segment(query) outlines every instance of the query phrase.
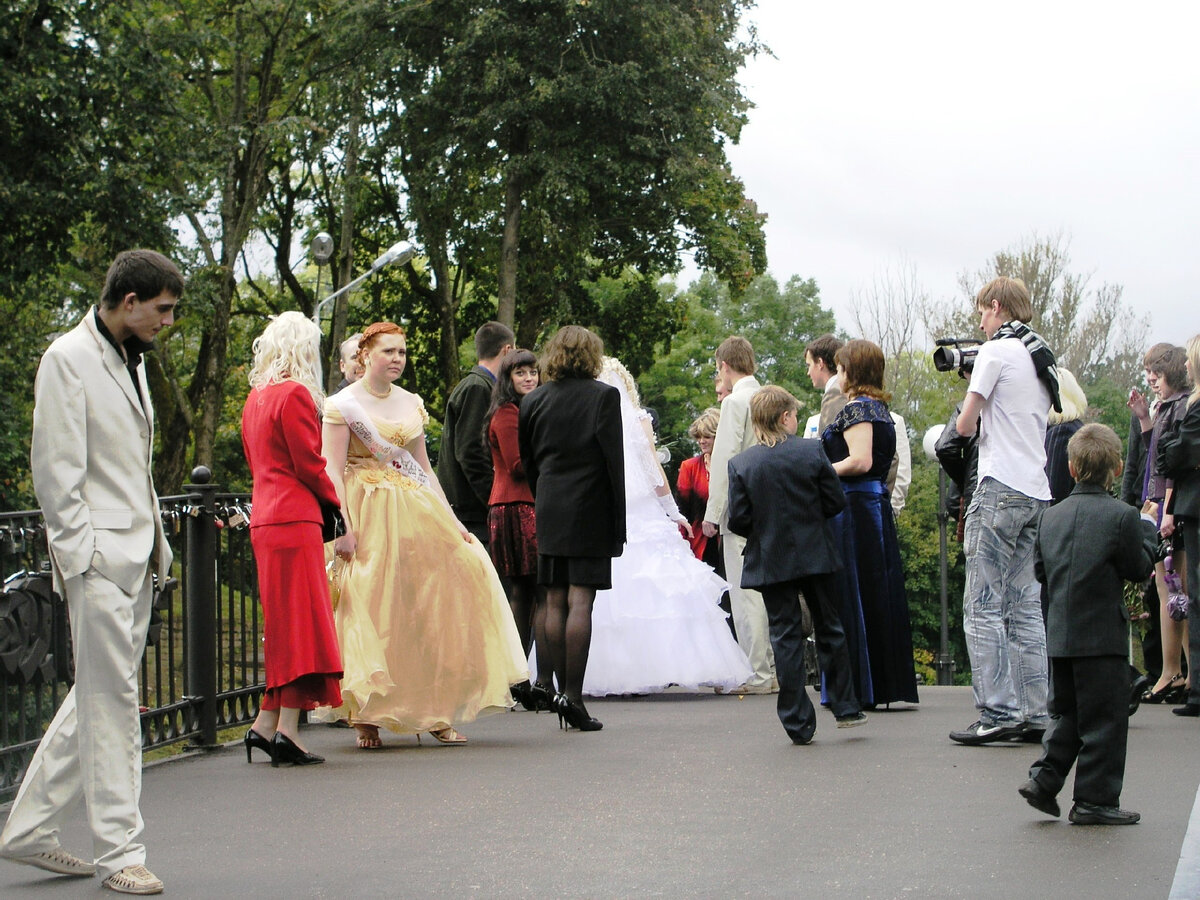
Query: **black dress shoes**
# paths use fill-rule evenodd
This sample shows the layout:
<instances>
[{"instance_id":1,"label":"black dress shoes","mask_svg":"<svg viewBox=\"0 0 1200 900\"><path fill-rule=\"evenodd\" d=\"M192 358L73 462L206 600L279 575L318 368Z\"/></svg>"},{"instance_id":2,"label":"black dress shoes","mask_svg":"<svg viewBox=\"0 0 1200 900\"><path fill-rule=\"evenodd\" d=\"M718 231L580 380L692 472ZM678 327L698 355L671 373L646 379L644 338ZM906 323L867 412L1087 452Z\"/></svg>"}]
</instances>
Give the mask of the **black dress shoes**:
<instances>
[{"instance_id":1,"label":"black dress shoes","mask_svg":"<svg viewBox=\"0 0 1200 900\"><path fill-rule=\"evenodd\" d=\"M1060 807L1055 797L1043 789L1034 780L1030 779L1018 788L1018 792L1031 807L1052 817L1060 817L1061 813Z\"/></svg>"},{"instance_id":2,"label":"black dress shoes","mask_svg":"<svg viewBox=\"0 0 1200 900\"><path fill-rule=\"evenodd\" d=\"M1132 681L1131 686L1129 709L1129 715L1132 716L1138 709L1143 696L1151 685L1150 679L1145 675L1139 673L1137 677Z\"/></svg>"},{"instance_id":3,"label":"black dress shoes","mask_svg":"<svg viewBox=\"0 0 1200 900\"><path fill-rule=\"evenodd\" d=\"M1200 717L1200 705L1190 703L1186 703L1185 705L1172 709L1172 713L1177 716L1186 717Z\"/></svg>"},{"instance_id":4,"label":"black dress shoes","mask_svg":"<svg viewBox=\"0 0 1200 900\"><path fill-rule=\"evenodd\" d=\"M312 754L302 749L289 738L281 732L277 731L272 741L273 756L272 761L272 766L277 768L280 763L288 763L299 766L318 764L325 762L323 757Z\"/></svg>"},{"instance_id":5,"label":"black dress shoes","mask_svg":"<svg viewBox=\"0 0 1200 900\"><path fill-rule=\"evenodd\" d=\"M1069 821L1078 825L1131 825L1137 823L1140 819L1139 813L1122 809L1117 807L1100 806L1077 801L1069 812Z\"/></svg>"}]
</instances>

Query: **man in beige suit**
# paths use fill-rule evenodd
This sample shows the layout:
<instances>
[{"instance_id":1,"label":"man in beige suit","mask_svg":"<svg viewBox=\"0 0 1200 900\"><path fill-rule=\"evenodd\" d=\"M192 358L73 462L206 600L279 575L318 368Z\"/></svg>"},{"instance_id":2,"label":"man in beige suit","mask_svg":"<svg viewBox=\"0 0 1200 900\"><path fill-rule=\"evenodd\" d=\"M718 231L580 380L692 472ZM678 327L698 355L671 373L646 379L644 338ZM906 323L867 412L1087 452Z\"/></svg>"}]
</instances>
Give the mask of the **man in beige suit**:
<instances>
[{"instance_id":1,"label":"man in beige suit","mask_svg":"<svg viewBox=\"0 0 1200 900\"><path fill-rule=\"evenodd\" d=\"M139 249L119 254L108 271L100 302L73 330L54 341L42 358L36 379L31 456L34 486L45 520L56 587L66 598L70 611L76 681L47 730L27 770L0 839L0 856L62 875L89 876L98 873L106 887L125 894L161 893L163 883L145 868L145 848L140 842L141 736L137 679L149 621L154 571L166 578L171 562L152 479L153 410L141 357L160 329L171 324L184 281L174 263L156 252ZM64 819L82 796L93 841L93 864L63 850L58 840Z\"/></svg>"},{"instance_id":2,"label":"man in beige suit","mask_svg":"<svg viewBox=\"0 0 1200 900\"><path fill-rule=\"evenodd\" d=\"M752 346L744 337L732 336L722 342L715 354L719 383L723 383L730 393L721 401L721 414L711 456L709 498L702 527L708 538L721 533L726 578L730 585L731 610L739 644L748 657L755 673L735 693L770 693L778 690L766 608L762 595L758 591L740 588L745 539L728 531L728 465L730 458L757 442L750 419L750 400L761 386L754 376L756 364Z\"/></svg>"}]
</instances>

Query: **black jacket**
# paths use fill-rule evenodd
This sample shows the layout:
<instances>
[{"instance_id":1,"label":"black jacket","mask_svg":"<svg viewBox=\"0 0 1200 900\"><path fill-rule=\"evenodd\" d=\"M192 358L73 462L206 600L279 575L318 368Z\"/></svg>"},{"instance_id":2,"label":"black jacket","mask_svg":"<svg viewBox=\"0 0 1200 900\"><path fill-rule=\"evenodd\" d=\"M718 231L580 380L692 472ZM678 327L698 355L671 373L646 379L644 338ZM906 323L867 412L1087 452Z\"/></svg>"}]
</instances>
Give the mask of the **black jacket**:
<instances>
[{"instance_id":1,"label":"black jacket","mask_svg":"<svg viewBox=\"0 0 1200 900\"><path fill-rule=\"evenodd\" d=\"M437 477L455 513L463 523L478 523L486 521L493 478L491 455L481 439L483 420L489 407L494 381L486 369L477 365L455 387L447 402L437 468Z\"/></svg>"},{"instance_id":2,"label":"black jacket","mask_svg":"<svg viewBox=\"0 0 1200 900\"><path fill-rule=\"evenodd\" d=\"M793 581L811 575L832 573L842 569L843 563L836 538L828 521L847 506L842 486L819 441L790 437L775 446L755 445L729 459L729 479L728 524L731 531L746 538L741 587L750 588Z\"/></svg>"}]
</instances>

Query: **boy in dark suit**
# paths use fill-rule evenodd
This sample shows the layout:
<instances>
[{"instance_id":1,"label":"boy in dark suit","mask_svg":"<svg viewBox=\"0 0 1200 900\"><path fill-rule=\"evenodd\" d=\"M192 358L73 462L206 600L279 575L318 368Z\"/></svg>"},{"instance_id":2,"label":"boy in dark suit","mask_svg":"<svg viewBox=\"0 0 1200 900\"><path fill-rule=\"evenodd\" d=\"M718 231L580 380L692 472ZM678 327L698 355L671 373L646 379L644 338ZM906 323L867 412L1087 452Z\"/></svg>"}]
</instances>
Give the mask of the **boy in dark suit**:
<instances>
[{"instance_id":1,"label":"boy in dark suit","mask_svg":"<svg viewBox=\"0 0 1200 900\"><path fill-rule=\"evenodd\" d=\"M837 612L842 560L828 521L847 505L841 486L820 442L798 439L797 399L779 386L762 387L750 401L751 422L759 443L733 456L728 462L729 484L728 524L732 532L747 538L740 586L760 590L766 604L779 684L777 712L786 732L796 744L810 744L816 729L815 710L805 691L804 639L799 594L804 593L812 616L820 664L838 728L853 727L867 722L854 692L845 635Z\"/></svg>"},{"instance_id":2,"label":"boy in dark suit","mask_svg":"<svg viewBox=\"0 0 1200 900\"><path fill-rule=\"evenodd\" d=\"M1122 471L1122 444L1110 427L1090 423L1079 430L1068 443L1069 470L1077 485L1069 496L1042 514L1035 549L1037 579L1042 582L1050 674L1049 710L1052 718L1044 738L1042 756L1030 769L1030 779L1017 790L1031 806L1051 816L1061 815L1056 797L1077 760L1071 823L1083 825L1130 825L1140 820L1140 814L1119 808L1126 757L1129 701L1128 637L1129 618L1123 595L1123 580L1139 582L1148 578L1154 564L1155 523L1145 509L1142 514L1108 494L1111 483Z\"/></svg>"}]
</instances>

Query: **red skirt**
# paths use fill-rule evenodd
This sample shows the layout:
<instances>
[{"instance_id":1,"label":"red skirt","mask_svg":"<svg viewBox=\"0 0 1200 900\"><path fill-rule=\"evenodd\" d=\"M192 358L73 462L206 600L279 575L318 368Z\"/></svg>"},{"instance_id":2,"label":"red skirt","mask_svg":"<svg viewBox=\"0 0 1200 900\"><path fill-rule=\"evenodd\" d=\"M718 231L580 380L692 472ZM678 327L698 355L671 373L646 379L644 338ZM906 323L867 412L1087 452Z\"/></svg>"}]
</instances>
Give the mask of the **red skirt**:
<instances>
[{"instance_id":1,"label":"red skirt","mask_svg":"<svg viewBox=\"0 0 1200 900\"><path fill-rule=\"evenodd\" d=\"M534 505L525 501L494 505L489 508L488 523L490 556L497 571L501 576L514 577L534 575L537 570L537 548Z\"/></svg>"},{"instance_id":2,"label":"red skirt","mask_svg":"<svg viewBox=\"0 0 1200 900\"><path fill-rule=\"evenodd\" d=\"M341 702L340 687L342 665L329 594L320 524L301 522L251 527L251 541L255 557L264 623L264 656L268 689L280 688L303 677L308 702L301 707L307 709L320 705L338 706Z\"/></svg>"}]
</instances>

